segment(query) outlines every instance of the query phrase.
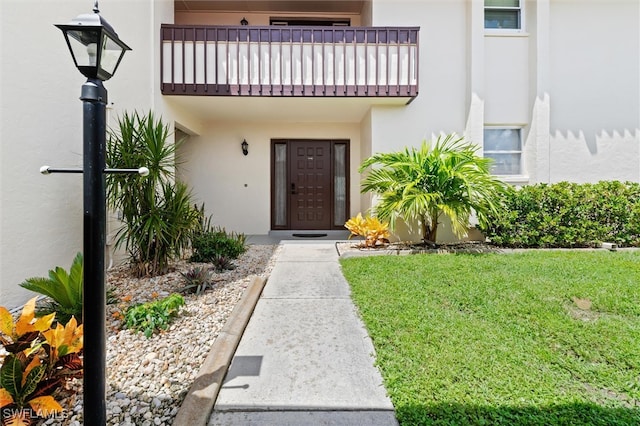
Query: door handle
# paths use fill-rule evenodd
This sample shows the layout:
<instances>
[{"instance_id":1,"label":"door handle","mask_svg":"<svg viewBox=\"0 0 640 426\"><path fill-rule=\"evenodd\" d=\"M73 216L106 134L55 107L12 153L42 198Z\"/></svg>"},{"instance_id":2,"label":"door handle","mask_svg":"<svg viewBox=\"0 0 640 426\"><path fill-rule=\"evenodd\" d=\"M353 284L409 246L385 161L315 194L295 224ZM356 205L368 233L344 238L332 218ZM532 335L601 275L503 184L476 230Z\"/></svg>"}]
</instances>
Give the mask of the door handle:
<instances>
[{"instance_id":1,"label":"door handle","mask_svg":"<svg viewBox=\"0 0 640 426\"><path fill-rule=\"evenodd\" d=\"M297 194L296 190L295 183L291 183L291 194L293 195Z\"/></svg>"}]
</instances>

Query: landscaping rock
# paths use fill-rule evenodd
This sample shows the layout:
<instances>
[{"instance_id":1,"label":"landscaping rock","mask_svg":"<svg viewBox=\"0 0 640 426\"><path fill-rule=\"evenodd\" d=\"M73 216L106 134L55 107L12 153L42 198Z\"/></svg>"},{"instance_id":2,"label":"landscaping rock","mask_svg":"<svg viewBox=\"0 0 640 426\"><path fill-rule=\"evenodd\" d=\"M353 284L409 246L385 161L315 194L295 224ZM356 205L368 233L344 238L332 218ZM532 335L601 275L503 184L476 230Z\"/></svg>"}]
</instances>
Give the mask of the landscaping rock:
<instances>
[{"instance_id":1,"label":"landscaping rock","mask_svg":"<svg viewBox=\"0 0 640 426\"><path fill-rule=\"evenodd\" d=\"M129 305L154 300L178 291L185 286L180 272L202 264L194 264L183 261L175 265L175 271L159 277L140 279L130 276L126 267L118 267L108 272L106 279L108 288L113 288L119 303L107 306L107 425L171 425L180 405L208 353L210 348L253 276L267 277L274 265L276 245L250 245L247 251L234 261L236 269L212 274L216 283L213 288L199 295L185 295L185 304L167 331L157 332L148 339L141 333L120 329L121 316ZM68 414L65 419L45 423L65 426L82 425L82 381L78 380L71 384L76 394L60 402Z\"/></svg>"}]
</instances>

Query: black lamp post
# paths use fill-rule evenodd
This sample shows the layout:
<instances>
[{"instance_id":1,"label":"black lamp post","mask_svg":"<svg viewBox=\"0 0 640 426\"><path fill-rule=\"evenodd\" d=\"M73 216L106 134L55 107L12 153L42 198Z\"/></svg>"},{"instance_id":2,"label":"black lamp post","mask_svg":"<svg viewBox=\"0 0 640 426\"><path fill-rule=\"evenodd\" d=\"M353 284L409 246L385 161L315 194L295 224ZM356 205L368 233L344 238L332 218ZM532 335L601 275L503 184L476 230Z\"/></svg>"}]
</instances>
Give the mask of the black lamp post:
<instances>
[{"instance_id":1,"label":"black lamp post","mask_svg":"<svg viewBox=\"0 0 640 426\"><path fill-rule=\"evenodd\" d=\"M105 172L136 172L144 174L146 170L105 170L106 119L107 92L102 83L113 76L125 52L131 49L119 39L112 27L99 15L98 4L96 0L92 14L82 14L67 24L55 25L63 32L76 67L87 79L81 90L81 99L83 103L83 169L78 172L83 172L83 226L84 278L83 297L84 350L84 380L83 385L84 425L106 425L106 381L105 377L106 363L106 317L105 264L104 258L106 218L106 205ZM70 172L62 169L56 170L46 166L41 169L42 173Z\"/></svg>"}]
</instances>

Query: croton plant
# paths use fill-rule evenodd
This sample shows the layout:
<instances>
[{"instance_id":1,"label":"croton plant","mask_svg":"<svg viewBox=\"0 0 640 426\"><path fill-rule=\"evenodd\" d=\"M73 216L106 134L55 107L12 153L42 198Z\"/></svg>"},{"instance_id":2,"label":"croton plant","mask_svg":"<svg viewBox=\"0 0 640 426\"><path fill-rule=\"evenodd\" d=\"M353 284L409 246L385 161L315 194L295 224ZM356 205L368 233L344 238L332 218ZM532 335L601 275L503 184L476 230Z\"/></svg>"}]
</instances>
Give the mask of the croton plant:
<instances>
[{"instance_id":1,"label":"croton plant","mask_svg":"<svg viewBox=\"0 0 640 426\"><path fill-rule=\"evenodd\" d=\"M35 297L25 304L19 317L15 320L6 308L0 306L0 343L4 349L4 359L0 356L0 410L2 426L28 426L36 419L65 414L56 398L66 386L68 381L82 376L83 325L78 326L74 317L65 325L55 322L55 313L38 318L35 315Z\"/></svg>"}]
</instances>

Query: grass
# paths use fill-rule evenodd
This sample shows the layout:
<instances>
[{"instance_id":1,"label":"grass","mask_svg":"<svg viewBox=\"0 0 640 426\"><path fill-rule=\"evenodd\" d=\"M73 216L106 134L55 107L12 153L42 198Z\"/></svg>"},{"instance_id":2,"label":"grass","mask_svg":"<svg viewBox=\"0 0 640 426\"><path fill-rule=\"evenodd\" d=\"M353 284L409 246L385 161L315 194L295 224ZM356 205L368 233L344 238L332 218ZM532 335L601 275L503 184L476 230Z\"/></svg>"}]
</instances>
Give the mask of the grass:
<instances>
[{"instance_id":1,"label":"grass","mask_svg":"<svg viewBox=\"0 0 640 426\"><path fill-rule=\"evenodd\" d=\"M343 271L352 288L352 295L374 342L378 364L401 425L640 425L640 252L568 251L533 251L519 254L380 256L341 260Z\"/></svg>"}]
</instances>

